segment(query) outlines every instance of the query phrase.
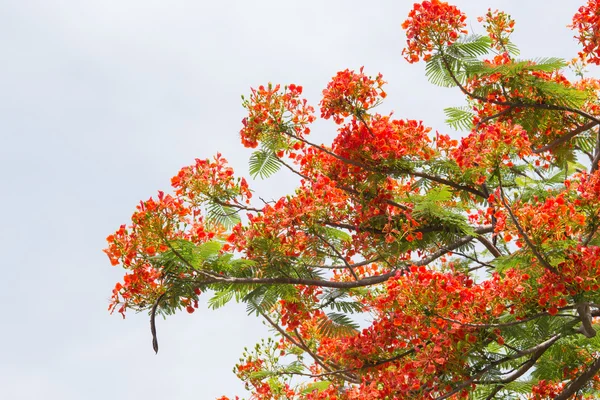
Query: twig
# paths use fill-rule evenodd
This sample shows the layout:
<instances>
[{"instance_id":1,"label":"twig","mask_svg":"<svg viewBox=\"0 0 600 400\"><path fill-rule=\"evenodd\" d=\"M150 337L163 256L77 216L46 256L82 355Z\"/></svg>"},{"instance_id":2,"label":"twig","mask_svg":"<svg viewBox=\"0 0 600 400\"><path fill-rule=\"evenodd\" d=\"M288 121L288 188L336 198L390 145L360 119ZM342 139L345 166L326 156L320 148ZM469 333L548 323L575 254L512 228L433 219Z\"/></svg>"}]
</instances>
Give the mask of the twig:
<instances>
[{"instance_id":1,"label":"twig","mask_svg":"<svg viewBox=\"0 0 600 400\"><path fill-rule=\"evenodd\" d=\"M321 235L315 232L313 234L331 248L338 257L342 260L349 271L355 279L356 282L360 279L350 264L346 259L338 250L338 249L325 238Z\"/></svg>"},{"instance_id":2,"label":"twig","mask_svg":"<svg viewBox=\"0 0 600 400\"><path fill-rule=\"evenodd\" d=\"M459 81L450 67L445 55L442 54L442 60L448 74L457 86L464 94L473 99L479 100L485 103L489 103L503 106L507 106L517 108L533 108L554 111L561 111L572 112L592 121L596 122L596 124L600 124L600 120L592 115L578 109L574 109L569 107L540 103L509 102L490 99L475 94L468 91Z\"/></svg>"},{"instance_id":3,"label":"twig","mask_svg":"<svg viewBox=\"0 0 600 400\"><path fill-rule=\"evenodd\" d=\"M519 223L516 217L513 213L505 198L501 180L498 174L499 183L500 195L501 202L509 214L511 219L515 225L519 233L522 237L535 256L546 269L555 274L558 274L558 272L542 255L537 249L524 230Z\"/></svg>"},{"instance_id":4,"label":"twig","mask_svg":"<svg viewBox=\"0 0 600 400\"><path fill-rule=\"evenodd\" d=\"M546 145L536 149L532 149L533 154L539 154L552 149L557 146L569 140L574 137L580 133L588 130L599 124L595 121L592 121L584 125L580 126L572 131L558 138Z\"/></svg>"},{"instance_id":5,"label":"twig","mask_svg":"<svg viewBox=\"0 0 600 400\"><path fill-rule=\"evenodd\" d=\"M491 120L499 117L504 115L508 113L514 109L514 107L509 107L505 109L504 110L492 115L483 118L478 122L474 128L475 131L477 131L481 125L482 125Z\"/></svg>"}]
</instances>

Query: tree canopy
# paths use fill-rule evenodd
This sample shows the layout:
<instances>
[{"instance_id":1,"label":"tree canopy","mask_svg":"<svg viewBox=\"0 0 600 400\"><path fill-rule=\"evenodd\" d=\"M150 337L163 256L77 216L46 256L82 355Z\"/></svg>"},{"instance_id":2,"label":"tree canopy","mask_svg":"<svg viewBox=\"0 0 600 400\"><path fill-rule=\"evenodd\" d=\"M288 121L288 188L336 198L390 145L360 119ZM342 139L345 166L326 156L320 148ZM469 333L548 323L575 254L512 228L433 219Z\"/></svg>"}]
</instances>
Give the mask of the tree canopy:
<instances>
[{"instance_id":1,"label":"tree canopy","mask_svg":"<svg viewBox=\"0 0 600 400\"><path fill-rule=\"evenodd\" d=\"M255 195L245 178L237 178L221 153L183 168L171 180L173 191L140 202L130 221L107 238L110 262L125 269L123 281L114 286L110 312L145 311L150 313L154 350L159 351L154 318L183 310L194 313L200 296L210 296L209 305L216 310L231 301L245 302L249 314L256 315L272 327L273 336L244 353L235 371L255 399L559 399L600 397L600 337L596 331L600 308L600 122L599 79L587 76L586 64L600 64L600 1L591 0L576 12L571 26L583 50L570 62L557 58L523 59L510 37L515 23L504 11L490 11L480 19L483 35L466 31L466 17L458 8L438 0L416 3L402 26L408 39L403 55L409 63L423 62L430 82L463 92L466 104L444 110L450 127L465 133L460 137L434 132L421 122L379 114L374 109L386 99L384 78L360 71L339 71L325 88L319 106L320 118L333 120L338 134L330 145L319 144L310 135L316 111L302 96L303 86L268 84L252 90L242 103L248 113L239 132L243 146L255 149L248 163L251 177L266 179L282 168L296 175L300 183L294 194L268 201Z\"/></svg>"}]
</instances>

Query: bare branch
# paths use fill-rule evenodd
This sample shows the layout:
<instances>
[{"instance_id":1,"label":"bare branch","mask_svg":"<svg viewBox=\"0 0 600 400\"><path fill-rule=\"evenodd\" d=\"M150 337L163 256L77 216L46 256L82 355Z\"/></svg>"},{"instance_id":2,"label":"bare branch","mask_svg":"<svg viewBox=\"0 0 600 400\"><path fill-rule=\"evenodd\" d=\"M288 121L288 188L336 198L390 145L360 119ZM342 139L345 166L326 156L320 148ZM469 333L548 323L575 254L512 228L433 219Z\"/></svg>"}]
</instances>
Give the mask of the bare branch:
<instances>
[{"instance_id":1,"label":"bare branch","mask_svg":"<svg viewBox=\"0 0 600 400\"><path fill-rule=\"evenodd\" d=\"M492 115L482 118L477 124L474 128L476 132L480 127L482 125L493 119L500 117L507 114L515 108L513 107L509 107L505 109L504 110Z\"/></svg>"},{"instance_id":2,"label":"bare branch","mask_svg":"<svg viewBox=\"0 0 600 400\"><path fill-rule=\"evenodd\" d=\"M546 312L541 312L532 316L519 320L503 323L468 323L437 315L435 316L448 322L455 323L464 326L480 328L497 328L508 327L523 324L542 317L551 315ZM574 318L574 315L554 315L557 316L561 316Z\"/></svg>"}]
</instances>

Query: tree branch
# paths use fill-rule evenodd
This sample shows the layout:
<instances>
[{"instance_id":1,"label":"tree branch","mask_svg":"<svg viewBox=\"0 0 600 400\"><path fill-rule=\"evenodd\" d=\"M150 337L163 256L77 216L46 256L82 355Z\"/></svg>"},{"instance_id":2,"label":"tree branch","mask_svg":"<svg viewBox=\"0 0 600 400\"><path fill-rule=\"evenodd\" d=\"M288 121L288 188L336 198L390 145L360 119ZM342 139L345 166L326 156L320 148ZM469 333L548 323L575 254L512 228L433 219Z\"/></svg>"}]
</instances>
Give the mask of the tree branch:
<instances>
[{"instance_id":1,"label":"tree branch","mask_svg":"<svg viewBox=\"0 0 600 400\"><path fill-rule=\"evenodd\" d=\"M358 281L359 279L356 273L353 269L351 265L342 254L338 251L336 247L332 244L325 238L316 232L312 233L316 236L327 245L331 248L338 257L340 259L343 261L348 270L352 275L355 279L355 281Z\"/></svg>"},{"instance_id":2,"label":"tree branch","mask_svg":"<svg viewBox=\"0 0 600 400\"><path fill-rule=\"evenodd\" d=\"M526 243L535 256L544 267L554 274L558 274L558 272L542 255L537 249L524 230L519 223L516 217L513 213L505 198L500 178L498 175L499 180L500 198L502 203L504 207L508 212L511 219L515 225L519 233L523 238Z\"/></svg>"},{"instance_id":3,"label":"tree branch","mask_svg":"<svg viewBox=\"0 0 600 400\"><path fill-rule=\"evenodd\" d=\"M477 240L485 246L495 258L503 256L502 255L495 245L486 238L482 236L477 236Z\"/></svg>"},{"instance_id":4,"label":"tree branch","mask_svg":"<svg viewBox=\"0 0 600 400\"><path fill-rule=\"evenodd\" d=\"M566 400L579 390L589 381L600 371L600 359L596 359L588 369L578 377L574 380L570 382L560 394L553 399L555 400Z\"/></svg>"},{"instance_id":5,"label":"tree branch","mask_svg":"<svg viewBox=\"0 0 600 400\"><path fill-rule=\"evenodd\" d=\"M482 192L474 188L453 182L441 177L430 175L426 173L406 170L388 171L380 171L360 162L343 157L338 155L332 151L311 142L305 139L286 132L287 135L321 151L322 151L329 155L346 164L352 165L374 173L382 173L384 174L396 172L401 174L405 174L420 177L426 179L452 187L458 190L462 190L484 198L486 197Z\"/></svg>"},{"instance_id":6,"label":"tree branch","mask_svg":"<svg viewBox=\"0 0 600 400\"><path fill-rule=\"evenodd\" d=\"M584 125L580 126L572 131L558 138L546 145L536 149L532 149L533 154L539 154L552 149L561 144L571 139L580 133L584 132L599 124L595 121L592 121Z\"/></svg>"},{"instance_id":7,"label":"tree branch","mask_svg":"<svg viewBox=\"0 0 600 400\"><path fill-rule=\"evenodd\" d=\"M469 97L483 102L502 106L506 106L516 108L531 108L548 110L553 111L562 111L571 112L579 115L600 125L600 120L592 115L578 109L574 109L569 107L540 103L509 102L490 99L486 97L476 95L465 88L456 77L454 73L450 67L445 55L442 53L442 59L446 70L453 81L462 92Z\"/></svg>"}]
</instances>

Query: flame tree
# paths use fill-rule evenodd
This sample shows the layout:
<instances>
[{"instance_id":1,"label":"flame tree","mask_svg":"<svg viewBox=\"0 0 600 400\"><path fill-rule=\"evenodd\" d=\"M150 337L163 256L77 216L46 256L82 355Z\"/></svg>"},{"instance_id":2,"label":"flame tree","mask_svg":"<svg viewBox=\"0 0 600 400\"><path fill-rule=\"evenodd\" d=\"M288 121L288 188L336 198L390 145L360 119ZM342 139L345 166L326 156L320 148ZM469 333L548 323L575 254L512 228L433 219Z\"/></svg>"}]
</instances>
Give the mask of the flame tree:
<instances>
[{"instance_id":1,"label":"flame tree","mask_svg":"<svg viewBox=\"0 0 600 400\"><path fill-rule=\"evenodd\" d=\"M109 311L149 311L156 352L155 314L171 314L184 309L193 314L200 295L210 294L209 306L217 309L232 300L245 303L249 312L265 320L273 329L273 336L245 353L234 370L256 399L393 399L598 398L600 394L600 342L594 318L600 315L600 192L599 79L584 76L586 63L600 64L600 2L592 0L578 10L571 25L584 49L570 63L557 58L521 59L510 37L515 24L505 12L491 11L479 19L486 35L468 34L465 16L457 7L435 0L415 4L403 26L408 40L403 55L409 63L423 61L430 82L462 91L467 105L446 110L449 125L465 133L460 140L435 132L418 121L378 114L374 108L386 99L383 76L369 77L363 70L338 72L326 87L319 105L320 116L337 125L337 136L330 146L317 144L309 134L316 110L302 98L302 86L270 84L253 89L242 105L248 110L240 134L244 146L256 149L250 159L250 175L265 179L282 167L299 176L296 193L271 202L257 201L245 178L237 178L220 153L209 159L199 159L172 178L173 192L140 202L130 222L108 237L107 256L126 271L123 281L115 285Z\"/></svg>"}]
</instances>

